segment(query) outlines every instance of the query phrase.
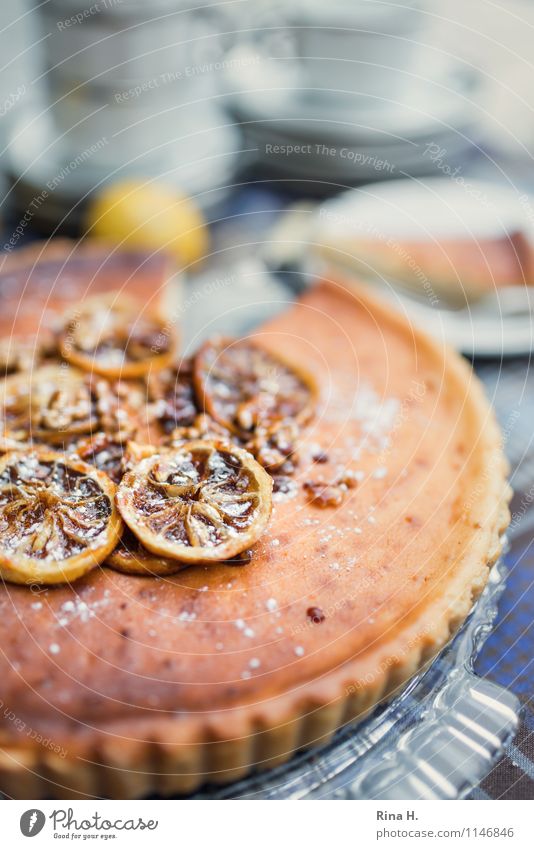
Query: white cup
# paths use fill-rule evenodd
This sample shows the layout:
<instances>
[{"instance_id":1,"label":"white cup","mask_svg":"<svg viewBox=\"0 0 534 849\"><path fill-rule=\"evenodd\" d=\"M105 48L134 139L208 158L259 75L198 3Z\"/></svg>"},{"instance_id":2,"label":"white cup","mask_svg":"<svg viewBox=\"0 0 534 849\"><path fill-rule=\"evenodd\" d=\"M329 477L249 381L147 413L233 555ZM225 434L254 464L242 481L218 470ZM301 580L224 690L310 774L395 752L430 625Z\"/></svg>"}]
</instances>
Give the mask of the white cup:
<instances>
[{"instance_id":1,"label":"white cup","mask_svg":"<svg viewBox=\"0 0 534 849\"><path fill-rule=\"evenodd\" d=\"M338 90L362 93L371 98L395 98L399 91L408 85L408 78L402 72L410 69L418 47L414 42L420 25L417 3L408 0L401 6L389 6L374 0L354 0L347 2L336 0L329 3L308 2L291 9L288 21L288 33L293 43L293 52L300 66L302 85L330 92Z\"/></svg>"}]
</instances>

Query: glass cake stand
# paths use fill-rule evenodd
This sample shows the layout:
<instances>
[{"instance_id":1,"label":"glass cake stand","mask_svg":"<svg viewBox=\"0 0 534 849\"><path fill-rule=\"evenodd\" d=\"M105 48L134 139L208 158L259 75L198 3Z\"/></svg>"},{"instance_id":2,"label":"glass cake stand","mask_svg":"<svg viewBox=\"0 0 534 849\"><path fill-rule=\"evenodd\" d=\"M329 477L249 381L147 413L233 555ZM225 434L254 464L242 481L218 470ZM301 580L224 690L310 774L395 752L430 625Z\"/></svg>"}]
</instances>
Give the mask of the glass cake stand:
<instances>
[{"instance_id":1,"label":"glass cake stand","mask_svg":"<svg viewBox=\"0 0 534 849\"><path fill-rule=\"evenodd\" d=\"M500 686L478 676L472 671L481 646L491 631L507 572L504 562L500 561L492 568L487 586L460 631L426 670L413 678L399 695L379 707L361 723L340 730L330 744L320 749L298 753L286 766L254 774L247 778L221 788L209 785L193 798L240 799L370 799L403 800L464 798L487 774L499 758L507 742L513 737L518 723L519 701L514 695Z\"/></svg>"}]
</instances>

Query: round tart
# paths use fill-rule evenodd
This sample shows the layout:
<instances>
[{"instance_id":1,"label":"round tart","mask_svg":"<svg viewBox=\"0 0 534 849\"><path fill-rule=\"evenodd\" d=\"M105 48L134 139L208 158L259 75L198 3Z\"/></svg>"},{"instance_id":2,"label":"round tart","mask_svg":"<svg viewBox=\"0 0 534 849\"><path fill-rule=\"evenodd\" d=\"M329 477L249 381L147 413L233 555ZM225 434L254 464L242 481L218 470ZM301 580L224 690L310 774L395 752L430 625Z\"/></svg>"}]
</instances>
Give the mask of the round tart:
<instances>
[{"instance_id":1,"label":"round tart","mask_svg":"<svg viewBox=\"0 0 534 849\"><path fill-rule=\"evenodd\" d=\"M140 377L170 364L176 352L176 340L174 332L158 317L140 311L140 304L114 292L109 297L101 296L88 299L67 320L61 338L60 351L65 359L83 370L110 378L131 378Z\"/></svg>"},{"instance_id":2,"label":"round tart","mask_svg":"<svg viewBox=\"0 0 534 849\"><path fill-rule=\"evenodd\" d=\"M195 357L193 369L195 390L200 404L213 419L231 431L245 438L258 429L266 429L287 419L300 425L309 420L313 414L317 396L317 386L313 377L300 365L290 364L280 357L248 340L234 340L222 338L206 342Z\"/></svg>"},{"instance_id":3,"label":"round tart","mask_svg":"<svg viewBox=\"0 0 534 849\"><path fill-rule=\"evenodd\" d=\"M486 581L508 519L506 468L495 418L472 371L455 353L441 348L363 290L327 282L310 290L294 307L261 328L262 346L315 374L322 393L315 416L300 438L298 468L274 494L271 520L253 548L250 562L194 564L172 576L159 577L123 574L111 569L95 569L73 585L46 589L37 596L24 587L7 584L0 590L0 675L3 701L21 722L0 718L0 787L6 794L25 798L79 796L138 797L187 793L206 781L227 781L287 760L297 749L326 742L340 725L358 719L427 664L462 623ZM320 506L310 498L311 484L347 487L332 506ZM144 528L146 522L125 492L122 509ZM154 462L133 468L131 482L146 481Z\"/></svg>"},{"instance_id":4,"label":"round tart","mask_svg":"<svg viewBox=\"0 0 534 849\"><path fill-rule=\"evenodd\" d=\"M206 440L197 440L145 459L125 475L119 487L116 501L126 523L146 548L154 554L192 564L228 560L256 543L266 526L271 512L272 480L248 452L227 444Z\"/></svg>"},{"instance_id":5,"label":"round tart","mask_svg":"<svg viewBox=\"0 0 534 849\"><path fill-rule=\"evenodd\" d=\"M89 571L102 562L115 546L121 534L122 523L114 505L115 487L107 476L86 464L49 451L41 451L30 453L9 453L0 460L0 577L18 583L58 583L72 581Z\"/></svg>"}]
</instances>

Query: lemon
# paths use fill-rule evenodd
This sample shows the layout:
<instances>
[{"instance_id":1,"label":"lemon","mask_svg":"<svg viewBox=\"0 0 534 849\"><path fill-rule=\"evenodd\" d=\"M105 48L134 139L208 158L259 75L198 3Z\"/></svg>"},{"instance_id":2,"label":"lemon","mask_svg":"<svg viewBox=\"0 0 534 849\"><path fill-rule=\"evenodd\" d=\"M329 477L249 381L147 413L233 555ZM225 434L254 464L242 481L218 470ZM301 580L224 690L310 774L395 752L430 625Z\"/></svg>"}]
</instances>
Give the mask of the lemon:
<instances>
[{"instance_id":1,"label":"lemon","mask_svg":"<svg viewBox=\"0 0 534 849\"><path fill-rule=\"evenodd\" d=\"M195 263L205 256L209 242L207 225L201 212L193 200L161 185L131 180L116 183L106 187L90 201L86 222L88 234L93 237L121 243L126 246L151 250L166 249L185 265Z\"/></svg>"}]
</instances>

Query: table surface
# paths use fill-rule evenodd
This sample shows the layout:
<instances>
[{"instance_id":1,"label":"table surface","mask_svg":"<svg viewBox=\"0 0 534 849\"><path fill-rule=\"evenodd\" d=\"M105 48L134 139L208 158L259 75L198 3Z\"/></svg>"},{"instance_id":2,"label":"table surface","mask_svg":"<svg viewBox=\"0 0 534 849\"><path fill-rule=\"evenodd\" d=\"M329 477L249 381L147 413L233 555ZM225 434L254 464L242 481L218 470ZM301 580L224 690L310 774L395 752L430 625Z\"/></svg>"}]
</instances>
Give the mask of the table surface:
<instances>
[{"instance_id":1,"label":"table surface","mask_svg":"<svg viewBox=\"0 0 534 849\"><path fill-rule=\"evenodd\" d=\"M478 658L477 673L497 682L513 691L521 700L523 708L519 732L503 758L471 796L480 799L493 798L534 799L534 479L534 373L528 358L509 361L475 364L475 368L485 385L505 434L505 449L511 464L511 483L515 493L511 507L512 521L509 536L511 547L505 559L510 572L500 601L497 621Z\"/></svg>"}]
</instances>

